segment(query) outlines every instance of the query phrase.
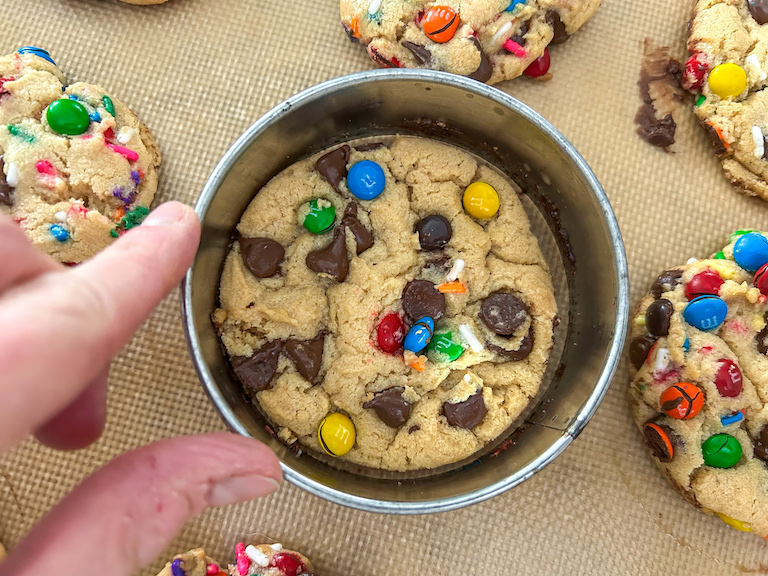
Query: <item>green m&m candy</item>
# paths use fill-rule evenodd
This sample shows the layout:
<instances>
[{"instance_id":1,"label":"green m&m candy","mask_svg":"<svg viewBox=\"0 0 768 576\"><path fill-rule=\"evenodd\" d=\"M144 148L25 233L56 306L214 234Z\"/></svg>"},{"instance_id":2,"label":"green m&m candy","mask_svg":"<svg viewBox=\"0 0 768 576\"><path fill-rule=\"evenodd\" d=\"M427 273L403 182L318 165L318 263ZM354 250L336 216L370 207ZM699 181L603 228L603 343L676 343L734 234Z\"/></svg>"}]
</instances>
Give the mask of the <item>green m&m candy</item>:
<instances>
[{"instance_id":1,"label":"green m&m candy","mask_svg":"<svg viewBox=\"0 0 768 576\"><path fill-rule=\"evenodd\" d=\"M702 451L705 464L717 468L728 468L732 467L738 463L742 456L742 448L738 440L729 434L720 433L712 436L705 441L702 445Z\"/></svg>"},{"instance_id":2,"label":"green m&m candy","mask_svg":"<svg viewBox=\"0 0 768 576\"><path fill-rule=\"evenodd\" d=\"M459 358L463 353L465 349L459 344L454 341L452 333L448 332L434 335L427 347L427 353L431 360L439 362L452 362Z\"/></svg>"},{"instance_id":3,"label":"green m&m candy","mask_svg":"<svg viewBox=\"0 0 768 576\"><path fill-rule=\"evenodd\" d=\"M328 200L316 198L312 200L300 210L300 221L305 228L310 232L314 234L321 234L329 230L333 227L335 221L336 213L334 206Z\"/></svg>"},{"instance_id":4,"label":"green m&m candy","mask_svg":"<svg viewBox=\"0 0 768 576\"><path fill-rule=\"evenodd\" d=\"M80 135L87 131L90 123L90 118L87 110L79 101L68 99L59 99L50 104L46 113L46 118L51 129L59 134L68 135Z\"/></svg>"}]
</instances>

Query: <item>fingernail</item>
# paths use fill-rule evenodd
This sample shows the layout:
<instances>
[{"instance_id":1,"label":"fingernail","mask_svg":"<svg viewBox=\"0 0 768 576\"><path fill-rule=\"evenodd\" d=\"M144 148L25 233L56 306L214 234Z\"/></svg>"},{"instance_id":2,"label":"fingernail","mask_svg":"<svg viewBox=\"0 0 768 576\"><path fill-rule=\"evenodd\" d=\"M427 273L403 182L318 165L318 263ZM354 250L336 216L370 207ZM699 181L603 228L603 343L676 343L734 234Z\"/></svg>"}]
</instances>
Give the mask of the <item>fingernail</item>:
<instances>
[{"instance_id":1,"label":"fingernail","mask_svg":"<svg viewBox=\"0 0 768 576\"><path fill-rule=\"evenodd\" d=\"M142 226L166 226L175 224L183 220L187 214L189 210L187 206L178 202L168 202L158 207L149 214L146 219L142 222Z\"/></svg>"},{"instance_id":2,"label":"fingernail","mask_svg":"<svg viewBox=\"0 0 768 576\"><path fill-rule=\"evenodd\" d=\"M276 491L280 485L275 479L258 475L250 475L228 478L217 482L211 489L208 495L207 499L209 506L215 507L238 503L266 496Z\"/></svg>"}]
</instances>

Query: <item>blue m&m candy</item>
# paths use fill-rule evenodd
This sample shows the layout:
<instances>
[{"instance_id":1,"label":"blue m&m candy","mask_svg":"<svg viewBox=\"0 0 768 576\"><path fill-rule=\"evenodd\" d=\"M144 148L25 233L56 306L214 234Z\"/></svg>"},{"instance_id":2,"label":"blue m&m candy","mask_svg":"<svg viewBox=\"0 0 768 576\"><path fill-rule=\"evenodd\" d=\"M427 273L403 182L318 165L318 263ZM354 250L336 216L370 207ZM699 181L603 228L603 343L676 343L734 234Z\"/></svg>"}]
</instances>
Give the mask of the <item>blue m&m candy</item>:
<instances>
[{"instance_id":1,"label":"blue m&m candy","mask_svg":"<svg viewBox=\"0 0 768 576\"><path fill-rule=\"evenodd\" d=\"M432 318L428 317L421 317L410 329L404 341L404 349L416 353L424 349L430 341L432 337L434 329L434 322Z\"/></svg>"},{"instance_id":2,"label":"blue m&m candy","mask_svg":"<svg viewBox=\"0 0 768 576\"><path fill-rule=\"evenodd\" d=\"M385 175L383 170L380 165L375 162L368 160L363 160L355 164L349 169L347 177L347 185L351 193L358 198L362 200L371 200L376 198L383 192L385 185Z\"/></svg>"},{"instance_id":3,"label":"blue m&m candy","mask_svg":"<svg viewBox=\"0 0 768 576\"><path fill-rule=\"evenodd\" d=\"M737 264L746 270L754 272L768 262L768 240L762 234L751 232L742 235L735 243L733 249L733 256Z\"/></svg>"},{"instance_id":4,"label":"blue m&m candy","mask_svg":"<svg viewBox=\"0 0 768 576\"><path fill-rule=\"evenodd\" d=\"M510 4L505 10L505 11L512 12L518 5L523 4L527 1L525 0L512 0Z\"/></svg>"},{"instance_id":5,"label":"blue m&m candy","mask_svg":"<svg viewBox=\"0 0 768 576\"><path fill-rule=\"evenodd\" d=\"M49 226L49 231L54 238L60 242L66 242L70 236L67 230L61 226L57 224L53 224Z\"/></svg>"},{"instance_id":6,"label":"blue m&m candy","mask_svg":"<svg viewBox=\"0 0 768 576\"><path fill-rule=\"evenodd\" d=\"M49 53L45 50L41 48L32 46L25 46L18 49L17 52L20 54L32 54L44 59L48 61L54 65L56 65L55 61L51 57Z\"/></svg>"},{"instance_id":7,"label":"blue m&m candy","mask_svg":"<svg viewBox=\"0 0 768 576\"><path fill-rule=\"evenodd\" d=\"M694 299L688 303L683 313L683 317L688 324L703 331L712 331L718 328L724 321L726 317L728 309L726 304L723 300L716 296L710 295L705 295Z\"/></svg>"}]
</instances>

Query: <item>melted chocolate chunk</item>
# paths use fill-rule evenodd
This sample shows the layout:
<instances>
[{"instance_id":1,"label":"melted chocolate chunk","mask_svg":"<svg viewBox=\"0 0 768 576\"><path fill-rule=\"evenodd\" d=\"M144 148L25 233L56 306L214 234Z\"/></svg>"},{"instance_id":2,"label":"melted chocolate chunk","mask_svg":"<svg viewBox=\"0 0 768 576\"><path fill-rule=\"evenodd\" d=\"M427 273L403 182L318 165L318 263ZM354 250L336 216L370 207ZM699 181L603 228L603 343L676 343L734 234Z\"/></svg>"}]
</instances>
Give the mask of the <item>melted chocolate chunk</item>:
<instances>
[{"instance_id":1,"label":"melted chocolate chunk","mask_svg":"<svg viewBox=\"0 0 768 576\"><path fill-rule=\"evenodd\" d=\"M748 9L754 20L760 25L768 23L768 0L747 0Z\"/></svg>"},{"instance_id":2,"label":"melted chocolate chunk","mask_svg":"<svg viewBox=\"0 0 768 576\"><path fill-rule=\"evenodd\" d=\"M442 215L433 214L419 220L414 229L418 233L420 246L422 250L431 251L438 250L444 247L450 240L452 236L452 228L450 222Z\"/></svg>"},{"instance_id":3,"label":"melted chocolate chunk","mask_svg":"<svg viewBox=\"0 0 768 576\"><path fill-rule=\"evenodd\" d=\"M530 21L526 19L520 26L513 36L511 37L512 41L513 41L523 47L524 47L525 43L525 39L524 37L528 32L530 28Z\"/></svg>"},{"instance_id":4,"label":"melted chocolate chunk","mask_svg":"<svg viewBox=\"0 0 768 576\"><path fill-rule=\"evenodd\" d=\"M291 359L299 373L309 382L313 382L317 376L321 367L322 362L325 332L320 332L314 339L306 341L290 339L285 342L283 348L284 353Z\"/></svg>"},{"instance_id":5,"label":"melted chocolate chunk","mask_svg":"<svg viewBox=\"0 0 768 576\"><path fill-rule=\"evenodd\" d=\"M673 454L657 430L649 426L644 426L643 432L646 445L655 457L661 462L667 463L672 460ZM673 446L681 444L678 436L674 433L670 427L662 424L657 424L668 436Z\"/></svg>"},{"instance_id":6,"label":"melted chocolate chunk","mask_svg":"<svg viewBox=\"0 0 768 576\"><path fill-rule=\"evenodd\" d=\"M281 244L269 238L240 238L238 241L240 245L241 256L246 267L252 274L258 278L267 278L276 274L285 255L285 251Z\"/></svg>"},{"instance_id":7,"label":"melted chocolate chunk","mask_svg":"<svg viewBox=\"0 0 768 576\"><path fill-rule=\"evenodd\" d=\"M489 57L482 50L482 46L475 36L470 37L470 39L474 44L476 48L480 51L481 59L478 68L466 77L482 82L486 82L491 78L493 71L493 65Z\"/></svg>"},{"instance_id":8,"label":"melted chocolate chunk","mask_svg":"<svg viewBox=\"0 0 768 576\"><path fill-rule=\"evenodd\" d=\"M706 133L707 137L709 138L713 148L714 153L719 156L720 156L726 153L726 148L720 137L716 128L712 124L708 123L702 123Z\"/></svg>"},{"instance_id":9,"label":"melted chocolate chunk","mask_svg":"<svg viewBox=\"0 0 768 576\"><path fill-rule=\"evenodd\" d=\"M668 47L654 45L648 38L645 43L643 61L638 85L643 104L639 109L635 117L636 131L639 136L652 145L663 148L667 148L675 143L676 124L671 113L667 113L663 118L659 119L656 114L660 110L669 111L676 107L682 100L681 82L682 78L682 67L678 61L670 57Z\"/></svg>"},{"instance_id":10,"label":"melted chocolate chunk","mask_svg":"<svg viewBox=\"0 0 768 576\"><path fill-rule=\"evenodd\" d=\"M528 317L526 306L521 300L512 294L498 291L491 294L482 302L479 315L487 327L492 331L501 336L510 336L525 322Z\"/></svg>"},{"instance_id":11,"label":"melted chocolate chunk","mask_svg":"<svg viewBox=\"0 0 768 576\"><path fill-rule=\"evenodd\" d=\"M316 161L315 168L318 173L333 187L335 191L340 193L340 184L343 178L347 177L347 165L350 155L350 147L346 144L322 156Z\"/></svg>"},{"instance_id":12,"label":"melted chocolate chunk","mask_svg":"<svg viewBox=\"0 0 768 576\"><path fill-rule=\"evenodd\" d=\"M755 440L754 453L755 457L765 462L768 462L768 425L764 425L759 432L757 437Z\"/></svg>"},{"instance_id":13,"label":"melted chocolate chunk","mask_svg":"<svg viewBox=\"0 0 768 576\"><path fill-rule=\"evenodd\" d=\"M360 144L362 145L355 146L355 150L362 152L372 151L381 148L384 144L380 142L369 142L371 143Z\"/></svg>"},{"instance_id":14,"label":"melted chocolate chunk","mask_svg":"<svg viewBox=\"0 0 768 576\"><path fill-rule=\"evenodd\" d=\"M11 193L13 189L7 182L4 171L4 165L3 158L4 157L0 156L0 204L4 204L8 206L12 206L12 202Z\"/></svg>"},{"instance_id":15,"label":"melted chocolate chunk","mask_svg":"<svg viewBox=\"0 0 768 576\"><path fill-rule=\"evenodd\" d=\"M306 265L315 272L329 275L337 281L342 282L346 279L349 269L349 264L346 246L346 240L343 224L336 227L332 241L327 247L309 253L306 258Z\"/></svg>"},{"instance_id":16,"label":"melted chocolate chunk","mask_svg":"<svg viewBox=\"0 0 768 576\"><path fill-rule=\"evenodd\" d=\"M664 292L673 290L680 283L682 276L682 270L666 270L659 275L650 288L650 293L655 299L659 299Z\"/></svg>"},{"instance_id":17,"label":"melted chocolate chunk","mask_svg":"<svg viewBox=\"0 0 768 576\"><path fill-rule=\"evenodd\" d=\"M435 321L439 320L444 314L446 309L446 302L445 295L437 290L436 286L431 282L427 280L414 280L407 283L403 291L401 299L403 308L408 316L414 321L426 316L428 316Z\"/></svg>"},{"instance_id":18,"label":"melted chocolate chunk","mask_svg":"<svg viewBox=\"0 0 768 576\"><path fill-rule=\"evenodd\" d=\"M408 433L411 434L421 429L419 425L414 425L409 428Z\"/></svg>"},{"instance_id":19,"label":"melted chocolate chunk","mask_svg":"<svg viewBox=\"0 0 768 576\"><path fill-rule=\"evenodd\" d=\"M675 143L676 123L670 113L660 120L656 117L655 112L652 106L645 105L641 107L636 116L635 121L637 125L637 134L645 141L654 146L662 148L666 148Z\"/></svg>"},{"instance_id":20,"label":"melted chocolate chunk","mask_svg":"<svg viewBox=\"0 0 768 576\"><path fill-rule=\"evenodd\" d=\"M370 400L363 404L363 408L369 409L373 409L381 420L388 426L392 428L399 428L408 421L411 411L411 406L403 397L404 388L400 387L393 387L378 393Z\"/></svg>"},{"instance_id":21,"label":"melted chocolate chunk","mask_svg":"<svg viewBox=\"0 0 768 576\"><path fill-rule=\"evenodd\" d=\"M279 356L282 345L282 341L273 341L267 343L258 350L255 351L251 357L231 357L231 363L234 371L245 387L255 392L259 392L267 389L271 387L271 381L275 374Z\"/></svg>"},{"instance_id":22,"label":"melted chocolate chunk","mask_svg":"<svg viewBox=\"0 0 768 576\"><path fill-rule=\"evenodd\" d=\"M546 22L553 28L553 38L551 42L552 45L562 44L568 40L569 36L566 31L566 28L559 15L555 10L548 10L545 16Z\"/></svg>"},{"instance_id":23,"label":"melted chocolate chunk","mask_svg":"<svg viewBox=\"0 0 768 576\"><path fill-rule=\"evenodd\" d=\"M374 237L358 219L358 205L354 202L350 202L345 209L345 212L340 225L347 228L353 234L356 245L356 254L360 254L369 248L374 245Z\"/></svg>"},{"instance_id":24,"label":"melted chocolate chunk","mask_svg":"<svg viewBox=\"0 0 768 576\"><path fill-rule=\"evenodd\" d=\"M407 41L402 42L402 44L405 48L409 50L420 65L425 65L431 61L432 55L430 51L426 47Z\"/></svg>"},{"instance_id":25,"label":"melted chocolate chunk","mask_svg":"<svg viewBox=\"0 0 768 576\"><path fill-rule=\"evenodd\" d=\"M657 339L647 335L643 335L634 338L629 345L629 356L631 364L635 367L638 371L646 360L649 352Z\"/></svg>"},{"instance_id":26,"label":"melted chocolate chunk","mask_svg":"<svg viewBox=\"0 0 768 576\"><path fill-rule=\"evenodd\" d=\"M426 261L425 267L430 268L435 268L443 270L447 273L450 270L452 261L450 257L446 255L443 255Z\"/></svg>"},{"instance_id":27,"label":"melted chocolate chunk","mask_svg":"<svg viewBox=\"0 0 768 576\"><path fill-rule=\"evenodd\" d=\"M665 299L660 299L655 301L647 308L645 317L647 329L651 335L659 337L667 335L669 331L670 321L674 311L674 307L670 301Z\"/></svg>"},{"instance_id":28,"label":"melted chocolate chunk","mask_svg":"<svg viewBox=\"0 0 768 576\"><path fill-rule=\"evenodd\" d=\"M764 316L764 320L766 321L766 325L761 331L757 333L755 337L757 349L760 353L764 355L768 355L768 312L766 312Z\"/></svg>"},{"instance_id":29,"label":"melted chocolate chunk","mask_svg":"<svg viewBox=\"0 0 768 576\"><path fill-rule=\"evenodd\" d=\"M486 414L487 410L483 399L482 390L479 390L463 402L452 404L447 402L443 404L443 412L449 424L460 428L471 429L478 425L482 421Z\"/></svg>"},{"instance_id":30,"label":"melted chocolate chunk","mask_svg":"<svg viewBox=\"0 0 768 576\"><path fill-rule=\"evenodd\" d=\"M534 341L533 334L533 324L532 322L528 332L521 342L519 346L516 350L509 350L488 342L485 344L488 349L495 353L503 356L513 361L519 361L523 360L529 356L532 350Z\"/></svg>"},{"instance_id":31,"label":"melted chocolate chunk","mask_svg":"<svg viewBox=\"0 0 768 576\"><path fill-rule=\"evenodd\" d=\"M373 61L377 63L381 66L388 68L399 68L398 64L391 60L389 60L385 57L377 50L373 48L369 48L369 55Z\"/></svg>"}]
</instances>

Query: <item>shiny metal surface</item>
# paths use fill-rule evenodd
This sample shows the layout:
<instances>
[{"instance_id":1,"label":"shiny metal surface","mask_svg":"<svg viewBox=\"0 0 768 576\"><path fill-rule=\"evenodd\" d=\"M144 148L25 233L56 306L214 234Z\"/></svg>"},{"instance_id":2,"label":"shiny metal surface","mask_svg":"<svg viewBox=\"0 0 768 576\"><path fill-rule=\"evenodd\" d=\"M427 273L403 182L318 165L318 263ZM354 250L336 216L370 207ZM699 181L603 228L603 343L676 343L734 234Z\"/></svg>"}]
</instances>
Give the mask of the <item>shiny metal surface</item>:
<instances>
[{"instance_id":1,"label":"shiny metal surface","mask_svg":"<svg viewBox=\"0 0 768 576\"><path fill-rule=\"evenodd\" d=\"M213 403L232 430L265 441L280 457L286 479L312 493L339 504L375 512L409 514L445 511L476 503L507 490L532 476L559 455L582 430L603 398L616 369L623 346L629 312L626 256L617 223L601 186L587 164L566 139L534 111L499 90L462 77L424 70L377 70L331 80L292 97L262 117L229 150L211 176L195 207L203 223L201 247L183 285L182 305L189 347L200 377ZM549 371L549 380L531 413L502 450L487 454L459 469L426 477L374 478L337 469L305 455L297 457L270 432L263 419L240 390L229 369L210 316L217 303L219 276L237 222L258 188L291 163L338 143L363 136L400 133L428 136L462 147L484 158L517 180L553 226L556 237L560 229L549 215L555 210L570 242L561 246L568 277L569 304L566 341L556 370ZM575 256L575 268L568 264L568 250Z\"/></svg>"}]
</instances>

